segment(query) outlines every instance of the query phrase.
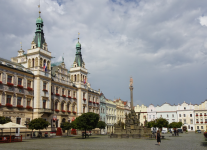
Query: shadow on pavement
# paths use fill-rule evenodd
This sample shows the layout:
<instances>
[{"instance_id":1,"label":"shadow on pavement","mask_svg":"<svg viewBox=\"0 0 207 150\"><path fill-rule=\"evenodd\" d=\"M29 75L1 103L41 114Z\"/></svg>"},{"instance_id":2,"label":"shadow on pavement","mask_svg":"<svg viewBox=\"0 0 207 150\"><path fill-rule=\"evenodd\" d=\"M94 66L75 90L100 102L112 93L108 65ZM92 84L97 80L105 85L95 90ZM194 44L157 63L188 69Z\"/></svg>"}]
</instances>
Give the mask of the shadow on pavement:
<instances>
[{"instance_id":1,"label":"shadow on pavement","mask_svg":"<svg viewBox=\"0 0 207 150\"><path fill-rule=\"evenodd\" d=\"M201 142L201 146L207 147L207 142Z\"/></svg>"}]
</instances>

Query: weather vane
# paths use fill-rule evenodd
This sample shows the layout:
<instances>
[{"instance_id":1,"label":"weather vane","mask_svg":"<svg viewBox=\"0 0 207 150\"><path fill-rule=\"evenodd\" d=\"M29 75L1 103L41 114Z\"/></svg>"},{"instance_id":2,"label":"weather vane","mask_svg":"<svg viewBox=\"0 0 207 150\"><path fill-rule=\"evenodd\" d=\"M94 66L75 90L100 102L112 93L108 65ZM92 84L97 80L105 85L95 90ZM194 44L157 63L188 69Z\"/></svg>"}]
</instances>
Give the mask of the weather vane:
<instances>
[{"instance_id":1,"label":"weather vane","mask_svg":"<svg viewBox=\"0 0 207 150\"><path fill-rule=\"evenodd\" d=\"M38 5L39 11L39 18L40 16L40 12L41 14L40 8L40 4Z\"/></svg>"},{"instance_id":2,"label":"weather vane","mask_svg":"<svg viewBox=\"0 0 207 150\"><path fill-rule=\"evenodd\" d=\"M79 37L80 33L78 31L78 40L79 42Z\"/></svg>"}]
</instances>

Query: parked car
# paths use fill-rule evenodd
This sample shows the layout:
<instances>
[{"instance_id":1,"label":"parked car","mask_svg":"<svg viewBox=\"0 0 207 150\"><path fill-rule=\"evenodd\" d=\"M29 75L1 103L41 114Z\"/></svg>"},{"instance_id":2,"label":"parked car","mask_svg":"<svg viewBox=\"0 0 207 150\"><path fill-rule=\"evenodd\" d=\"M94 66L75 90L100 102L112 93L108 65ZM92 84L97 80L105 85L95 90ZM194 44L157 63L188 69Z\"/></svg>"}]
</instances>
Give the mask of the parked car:
<instances>
[{"instance_id":1,"label":"parked car","mask_svg":"<svg viewBox=\"0 0 207 150\"><path fill-rule=\"evenodd\" d=\"M183 130L181 129L177 129L179 133L183 133Z\"/></svg>"},{"instance_id":2,"label":"parked car","mask_svg":"<svg viewBox=\"0 0 207 150\"><path fill-rule=\"evenodd\" d=\"M164 134L168 132L166 130L162 130L162 134Z\"/></svg>"},{"instance_id":3,"label":"parked car","mask_svg":"<svg viewBox=\"0 0 207 150\"><path fill-rule=\"evenodd\" d=\"M201 133L201 130L197 130L197 133Z\"/></svg>"},{"instance_id":4,"label":"parked car","mask_svg":"<svg viewBox=\"0 0 207 150\"><path fill-rule=\"evenodd\" d=\"M156 130L152 130L152 134L155 134L156 132Z\"/></svg>"}]
</instances>

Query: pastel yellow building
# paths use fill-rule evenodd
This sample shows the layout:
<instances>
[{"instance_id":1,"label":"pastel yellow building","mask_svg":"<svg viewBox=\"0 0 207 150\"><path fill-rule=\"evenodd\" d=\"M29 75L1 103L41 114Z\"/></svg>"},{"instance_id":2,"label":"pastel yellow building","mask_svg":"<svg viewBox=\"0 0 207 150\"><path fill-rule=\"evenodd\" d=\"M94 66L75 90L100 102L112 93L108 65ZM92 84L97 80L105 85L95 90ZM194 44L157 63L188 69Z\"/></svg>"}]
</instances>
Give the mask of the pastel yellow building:
<instances>
[{"instance_id":1,"label":"pastel yellow building","mask_svg":"<svg viewBox=\"0 0 207 150\"><path fill-rule=\"evenodd\" d=\"M122 100L120 98L116 100L114 100L114 102L116 105L116 111L117 111L116 115L117 121L121 120L121 122L125 123L125 106Z\"/></svg>"}]
</instances>

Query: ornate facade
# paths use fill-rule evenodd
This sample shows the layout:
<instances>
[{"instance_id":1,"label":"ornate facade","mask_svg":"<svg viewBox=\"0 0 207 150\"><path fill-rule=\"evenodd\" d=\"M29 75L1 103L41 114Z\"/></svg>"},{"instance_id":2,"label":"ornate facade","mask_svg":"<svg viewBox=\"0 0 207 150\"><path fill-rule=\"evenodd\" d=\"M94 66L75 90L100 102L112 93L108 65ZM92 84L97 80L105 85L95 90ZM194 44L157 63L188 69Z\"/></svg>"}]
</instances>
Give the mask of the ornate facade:
<instances>
[{"instance_id":1,"label":"ornate facade","mask_svg":"<svg viewBox=\"0 0 207 150\"><path fill-rule=\"evenodd\" d=\"M48 48L48 46L44 37L43 26L43 19L39 16L36 21L36 29L35 36L31 43L31 47L26 52L20 48L16 57L11 58L11 61L0 59L0 92L1 114L7 117L11 117L12 120L19 118L18 122L23 125L25 122L35 118L43 118L50 122L52 128L59 127L61 122L70 121L83 113L92 112L99 114L100 92L92 89L89 82L87 82L87 76L88 72L85 67L85 63L82 58L81 49L81 45L78 40L76 47L75 61L69 71L66 67L63 57L62 62L60 62L51 64L52 55ZM8 104L12 105L10 108Z\"/></svg>"}]
</instances>

